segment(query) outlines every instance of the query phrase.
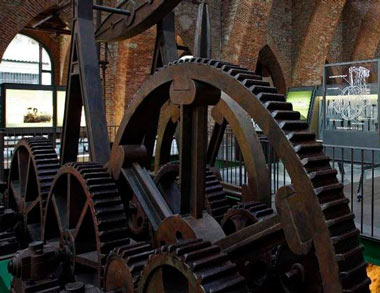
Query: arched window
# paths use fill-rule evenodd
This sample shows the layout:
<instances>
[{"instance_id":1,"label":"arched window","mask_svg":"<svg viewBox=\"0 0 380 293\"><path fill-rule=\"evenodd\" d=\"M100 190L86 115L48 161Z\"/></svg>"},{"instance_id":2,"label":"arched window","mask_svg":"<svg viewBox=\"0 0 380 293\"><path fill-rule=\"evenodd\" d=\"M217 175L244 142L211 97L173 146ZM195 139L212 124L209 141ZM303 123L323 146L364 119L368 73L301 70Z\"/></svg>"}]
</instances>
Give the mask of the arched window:
<instances>
[{"instance_id":1,"label":"arched window","mask_svg":"<svg viewBox=\"0 0 380 293\"><path fill-rule=\"evenodd\" d=\"M0 63L0 83L18 83L29 84L48 85L52 85L53 79L53 68L50 56L41 43L27 36L18 33L7 48Z\"/></svg>"}]
</instances>

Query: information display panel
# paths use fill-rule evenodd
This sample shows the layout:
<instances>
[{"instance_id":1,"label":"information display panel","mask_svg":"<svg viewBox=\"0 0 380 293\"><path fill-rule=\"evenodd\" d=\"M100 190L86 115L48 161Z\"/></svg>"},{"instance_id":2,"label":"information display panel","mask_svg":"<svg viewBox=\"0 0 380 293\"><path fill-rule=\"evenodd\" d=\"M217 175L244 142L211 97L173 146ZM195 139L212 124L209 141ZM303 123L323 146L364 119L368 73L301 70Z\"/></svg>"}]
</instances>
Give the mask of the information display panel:
<instances>
[{"instance_id":1,"label":"information display panel","mask_svg":"<svg viewBox=\"0 0 380 293\"><path fill-rule=\"evenodd\" d=\"M300 112L302 121L303 120L307 120L310 110L311 103L313 92L312 90L299 90L295 91L289 91L287 94L287 99L286 97L287 102L291 102L293 106L293 110L296 111Z\"/></svg>"},{"instance_id":2,"label":"information display panel","mask_svg":"<svg viewBox=\"0 0 380 293\"><path fill-rule=\"evenodd\" d=\"M42 90L20 89L5 89L5 127L10 128L19 128L42 127L53 127L53 90Z\"/></svg>"},{"instance_id":3,"label":"information display panel","mask_svg":"<svg viewBox=\"0 0 380 293\"><path fill-rule=\"evenodd\" d=\"M379 101L379 59L369 60L324 65L323 88L323 99L322 112L323 116L322 131L322 137L324 144L328 145L350 147L354 149L353 156L350 160L359 161L361 158L360 148L380 148L379 114L378 116ZM369 153L364 155L365 162L370 162L373 158L369 158ZM344 159L349 159L351 154L348 150L344 155ZM380 162L380 158L375 157L375 162Z\"/></svg>"},{"instance_id":4,"label":"information display panel","mask_svg":"<svg viewBox=\"0 0 380 293\"><path fill-rule=\"evenodd\" d=\"M325 67L325 92L324 103L325 119L325 130L333 130L349 132L379 132L378 115L378 61L367 61L369 62L349 63L345 63L328 66Z\"/></svg>"}]
</instances>

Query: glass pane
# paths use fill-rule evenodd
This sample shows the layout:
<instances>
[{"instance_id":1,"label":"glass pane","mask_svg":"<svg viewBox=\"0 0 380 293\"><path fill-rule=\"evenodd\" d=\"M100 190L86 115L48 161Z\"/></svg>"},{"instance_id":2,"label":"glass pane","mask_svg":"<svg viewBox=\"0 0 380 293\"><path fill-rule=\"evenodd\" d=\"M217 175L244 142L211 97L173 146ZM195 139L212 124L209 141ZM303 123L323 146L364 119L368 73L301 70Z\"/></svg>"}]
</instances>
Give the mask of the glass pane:
<instances>
[{"instance_id":1,"label":"glass pane","mask_svg":"<svg viewBox=\"0 0 380 293\"><path fill-rule=\"evenodd\" d=\"M22 34L18 34L12 41L7 48L3 56L3 59L12 60L31 62L39 62L39 43L33 39Z\"/></svg>"},{"instance_id":2,"label":"glass pane","mask_svg":"<svg viewBox=\"0 0 380 293\"><path fill-rule=\"evenodd\" d=\"M14 83L39 84L39 44L34 40L24 35L18 34L12 41L5 52L1 63L0 64L0 83Z\"/></svg>"},{"instance_id":3,"label":"glass pane","mask_svg":"<svg viewBox=\"0 0 380 293\"><path fill-rule=\"evenodd\" d=\"M286 97L287 102L291 102L293 106L293 110L296 111L300 112L301 116L301 120L307 120L312 96L312 91L305 90L305 91L300 90L298 91L289 91L287 94L287 99Z\"/></svg>"},{"instance_id":4,"label":"glass pane","mask_svg":"<svg viewBox=\"0 0 380 293\"><path fill-rule=\"evenodd\" d=\"M52 84L52 80L51 73L42 73L42 85L50 85Z\"/></svg>"},{"instance_id":5,"label":"glass pane","mask_svg":"<svg viewBox=\"0 0 380 293\"><path fill-rule=\"evenodd\" d=\"M369 62L367 63L352 63L345 65L333 65L326 67L326 130L353 132L378 132L378 110L377 99L378 95L377 82L377 62Z\"/></svg>"},{"instance_id":6,"label":"glass pane","mask_svg":"<svg viewBox=\"0 0 380 293\"><path fill-rule=\"evenodd\" d=\"M65 104L66 92L61 90L57 91L57 125L58 127L62 127L63 125L64 116ZM81 127L85 127L86 125L84 109L84 107L82 107L81 122Z\"/></svg>"},{"instance_id":7,"label":"glass pane","mask_svg":"<svg viewBox=\"0 0 380 293\"><path fill-rule=\"evenodd\" d=\"M6 102L6 123L5 127L52 127L53 103L53 95L52 91L7 89L5 94Z\"/></svg>"},{"instance_id":8,"label":"glass pane","mask_svg":"<svg viewBox=\"0 0 380 293\"><path fill-rule=\"evenodd\" d=\"M47 70L51 71L52 70L51 65L51 61L49 56L46 50L44 49L42 49L42 68L43 70Z\"/></svg>"}]
</instances>

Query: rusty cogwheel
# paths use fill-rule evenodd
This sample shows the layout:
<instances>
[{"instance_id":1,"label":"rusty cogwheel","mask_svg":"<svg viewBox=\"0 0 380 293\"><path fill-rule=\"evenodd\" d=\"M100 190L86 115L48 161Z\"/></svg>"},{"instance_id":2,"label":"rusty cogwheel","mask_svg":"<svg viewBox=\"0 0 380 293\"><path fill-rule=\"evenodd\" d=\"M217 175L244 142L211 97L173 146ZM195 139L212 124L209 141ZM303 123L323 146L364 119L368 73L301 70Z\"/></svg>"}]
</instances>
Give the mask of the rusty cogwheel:
<instances>
[{"instance_id":1,"label":"rusty cogwheel","mask_svg":"<svg viewBox=\"0 0 380 293\"><path fill-rule=\"evenodd\" d=\"M218 246L213 245L209 242L200 240L190 240L176 244L162 247L151 257L143 271L139 285L138 292L187 292L191 293L200 292L245 292L245 279L236 271L236 265L229 261L226 254L222 252Z\"/></svg>"},{"instance_id":2,"label":"rusty cogwheel","mask_svg":"<svg viewBox=\"0 0 380 293\"><path fill-rule=\"evenodd\" d=\"M236 205L230 209L225 214L221 223L222 228L227 235L231 234L257 222L262 219L269 215L273 214L273 209L268 207L265 203L257 202L247 202L245 203L240 203Z\"/></svg>"},{"instance_id":3,"label":"rusty cogwheel","mask_svg":"<svg viewBox=\"0 0 380 293\"><path fill-rule=\"evenodd\" d=\"M50 191L44 221L43 240L48 244L65 247L71 251L72 272L78 280L87 283L101 285L106 257L110 251L117 247L129 244L128 232L124 208L116 186L112 178L101 165L94 163L68 163L59 170Z\"/></svg>"},{"instance_id":4,"label":"rusty cogwheel","mask_svg":"<svg viewBox=\"0 0 380 293\"><path fill-rule=\"evenodd\" d=\"M41 229L43 214L45 209L47 196L55 176L60 166L56 152L50 140L44 137L33 137L21 139L17 144L15 148L11 163L8 185L8 195L6 199L7 207L13 209L23 216L23 224L26 234L26 238L22 246L28 245L27 243L41 239Z\"/></svg>"},{"instance_id":5,"label":"rusty cogwheel","mask_svg":"<svg viewBox=\"0 0 380 293\"><path fill-rule=\"evenodd\" d=\"M320 285L326 292L368 292L370 282L366 274L365 264L359 239L359 231L355 228L354 218L343 191L343 185L339 183L336 177L336 170L331 167L329 157L324 154L322 144L316 141L316 135L309 131L308 122L300 120L300 113L293 110L292 104L287 102L285 96L278 93L277 89L264 82L262 77L242 67L221 61L204 58L194 58L185 60L174 61L150 76L136 94L125 114L113 146L114 151L123 145L146 144L147 148L153 152L153 143L143 139L148 135L154 138L157 130L145 122L148 115L152 121L158 121L161 108L169 99L176 104L188 102L181 99L181 93L193 80L225 93L224 101L231 102L239 109L244 110L260 127L274 151L282 162L290 177L294 191L289 197L296 200L289 202L286 197L282 197L282 208L286 208L287 204L293 203L288 212L294 214L296 220L301 219L302 232L306 232L305 237L308 242L312 246L318 262L321 279ZM287 241L296 241L291 237L292 231L298 230L298 226L282 217L283 221L278 225L285 231L284 235ZM177 85L183 86L177 89Z\"/></svg>"},{"instance_id":6,"label":"rusty cogwheel","mask_svg":"<svg viewBox=\"0 0 380 293\"><path fill-rule=\"evenodd\" d=\"M124 292L134 292L137 288L141 273L149 259L149 258L154 252L150 244L146 243L136 243L116 248L111 252L106 261L104 281L104 287L106 291L116 290L120 289Z\"/></svg>"}]
</instances>

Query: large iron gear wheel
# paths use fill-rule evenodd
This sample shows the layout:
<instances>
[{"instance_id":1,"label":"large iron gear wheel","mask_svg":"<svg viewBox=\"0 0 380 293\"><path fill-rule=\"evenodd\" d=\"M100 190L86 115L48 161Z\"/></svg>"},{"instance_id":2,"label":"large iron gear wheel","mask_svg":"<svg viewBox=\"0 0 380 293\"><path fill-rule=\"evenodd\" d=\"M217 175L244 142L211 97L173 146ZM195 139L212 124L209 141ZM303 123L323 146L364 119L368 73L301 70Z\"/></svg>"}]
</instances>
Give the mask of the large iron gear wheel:
<instances>
[{"instance_id":1,"label":"large iron gear wheel","mask_svg":"<svg viewBox=\"0 0 380 293\"><path fill-rule=\"evenodd\" d=\"M50 140L44 137L25 138L20 140L15 147L11 163L8 185L8 194L6 199L7 207L16 210L23 218L23 224L26 234L22 246L26 246L29 242L41 239L41 230L42 220L48 194L54 178L60 166L56 152Z\"/></svg>"},{"instance_id":2,"label":"large iron gear wheel","mask_svg":"<svg viewBox=\"0 0 380 293\"><path fill-rule=\"evenodd\" d=\"M141 242L139 243L135 243L117 248L112 251L108 257L105 268L104 287L107 292L113 290L123 290L123 292L132 293L137 289L138 283L142 272L151 255L155 252L154 251L149 243Z\"/></svg>"},{"instance_id":3,"label":"large iron gear wheel","mask_svg":"<svg viewBox=\"0 0 380 293\"><path fill-rule=\"evenodd\" d=\"M343 187L336 178L336 171L329 164L329 157L324 154L322 145L316 141L314 133L310 132L308 123L300 120L300 114L292 110L292 104L286 102L284 95L278 94L275 88L261 85L262 78L249 70L228 63L202 58L194 58L173 62L151 76L139 90L127 111L121 124L113 148L115 152L120 145L143 144L145 136L154 137L154 127L157 123L161 107L169 98L170 86L175 79L186 74L186 78L207 84L223 91L245 111L249 114L262 130L285 167L292 181L296 197L301 208L291 211L301 214L304 219L302 223L308 229L321 274L321 287L327 292L368 292L369 279L366 274L365 263L362 254L362 247L359 242L359 231L355 228L354 217L349 208L348 201L343 192ZM146 123L146 116L151 117L151 123ZM148 150L154 150L152 146L147 146Z\"/></svg>"},{"instance_id":4,"label":"large iron gear wheel","mask_svg":"<svg viewBox=\"0 0 380 293\"><path fill-rule=\"evenodd\" d=\"M245 279L239 275L234 264L227 259L227 255L221 251L219 247L206 241L198 240L191 240L176 244L162 247L152 256L146 265L141 277L139 285L138 292L142 293L155 292L187 292L191 293L200 292L245 292Z\"/></svg>"},{"instance_id":5,"label":"large iron gear wheel","mask_svg":"<svg viewBox=\"0 0 380 293\"><path fill-rule=\"evenodd\" d=\"M72 272L77 280L96 285L101 285L106 257L110 251L117 247L129 244L128 233L124 208L116 186L113 180L101 165L94 163L68 163L60 168L54 180L48 199L47 207L44 219L43 240L48 244L65 247L71 250L71 262Z\"/></svg>"}]
</instances>

